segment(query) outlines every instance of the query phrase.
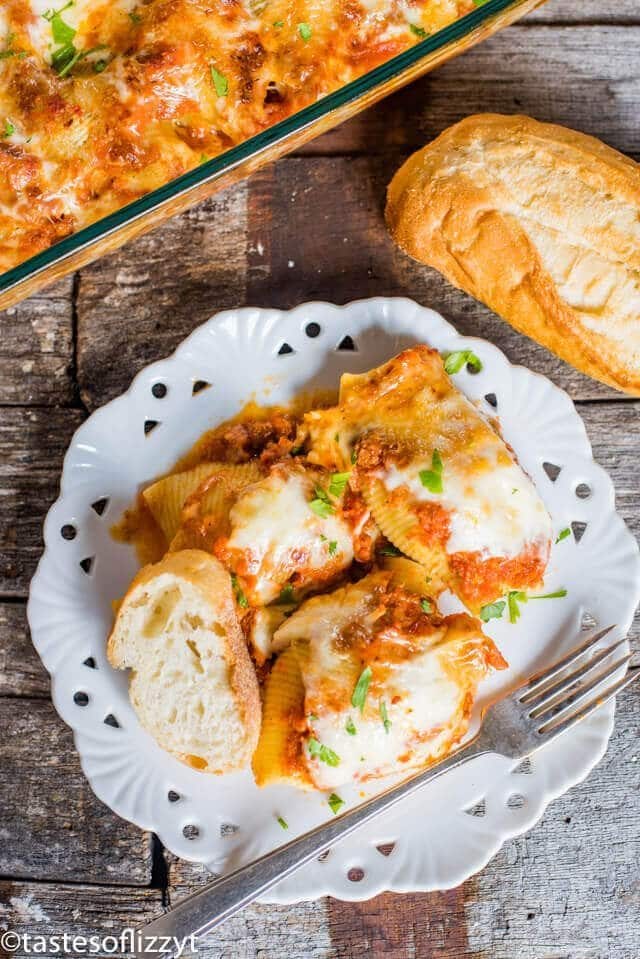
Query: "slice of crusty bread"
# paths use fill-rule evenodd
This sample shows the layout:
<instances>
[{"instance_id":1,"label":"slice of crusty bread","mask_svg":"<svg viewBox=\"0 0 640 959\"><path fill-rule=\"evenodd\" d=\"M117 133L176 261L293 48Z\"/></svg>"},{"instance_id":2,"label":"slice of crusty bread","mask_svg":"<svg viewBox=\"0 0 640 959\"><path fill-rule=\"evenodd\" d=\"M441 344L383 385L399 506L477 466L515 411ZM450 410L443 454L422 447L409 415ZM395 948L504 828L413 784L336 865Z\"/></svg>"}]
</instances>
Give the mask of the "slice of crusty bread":
<instances>
[{"instance_id":1,"label":"slice of crusty bread","mask_svg":"<svg viewBox=\"0 0 640 959\"><path fill-rule=\"evenodd\" d=\"M482 301L511 324L583 372L632 395L640 395L640 165L590 136L524 116L474 115L454 125L406 161L389 184L386 218L393 238L411 256L439 270L452 283Z\"/></svg>"},{"instance_id":2,"label":"slice of crusty bread","mask_svg":"<svg viewBox=\"0 0 640 959\"><path fill-rule=\"evenodd\" d=\"M118 668L131 668L130 699L143 727L169 752L195 768L214 773L224 773L248 767L257 742L261 721L261 707L256 675L236 616L229 574L214 556L197 549L168 554L158 563L144 567L134 579L119 608L107 649L109 663Z\"/></svg>"}]
</instances>

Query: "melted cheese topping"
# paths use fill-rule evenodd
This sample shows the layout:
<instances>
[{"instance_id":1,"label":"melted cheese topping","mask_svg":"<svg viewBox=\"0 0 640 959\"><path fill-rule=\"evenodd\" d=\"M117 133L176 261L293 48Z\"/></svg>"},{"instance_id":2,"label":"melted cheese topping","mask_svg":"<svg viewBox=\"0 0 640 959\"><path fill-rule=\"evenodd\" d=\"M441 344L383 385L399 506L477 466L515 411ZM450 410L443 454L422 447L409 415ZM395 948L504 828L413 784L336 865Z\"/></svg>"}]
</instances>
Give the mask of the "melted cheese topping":
<instances>
[{"instance_id":1,"label":"melted cheese topping","mask_svg":"<svg viewBox=\"0 0 640 959\"><path fill-rule=\"evenodd\" d=\"M380 477L390 491L404 485L413 501L439 503L449 514L450 531L446 544L447 553L478 552L484 556L515 557L533 543L546 550L552 531L551 520L532 482L501 445L490 441L472 450L462 450L444 461L442 479L443 493L433 493L420 481L420 472L431 468L431 457L400 468L392 464Z\"/></svg>"},{"instance_id":2,"label":"melted cheese topping","mask_svg":"<svg viewBox=\"0 0 640 959\"><path fill-rule=\"evenodd\" d=\"M320 475L294 464L274 467L268 477L248 488L239 498L230 511L231 534L217 548L217 555L242 577L247 586L247 595L253 604L267 604L278 598L284 586L290 583L298 589L325 582L350 565L354 556L351 530L336 504L334 512L321 517L309 506L315 497L315 487L320 481Z\"/></svg>"},{"instance_id":3,"label":"melted cheese topping","mask_svg":"<svg viewBox=\"0 0 640 959\"><path fill-rule=\"evenodd\" d=\"M412 45L473 9L473 0L253 0L207 3L197 0L77 0L68 5L42 0L4 0L0 14L0 270L5 270L72 233L308 105ZM60 11L59 20L75 31L70 40L78 57L68 70L61 66L50 10Z\"/></svg>"},{"instance_id":4,"label":"melted cheese topping","mask_svg":"<svg viewBox=\"0 0 640 959\"><path fill-rule=\"evenodd\" d=\"M505 665L492 643L482 633L478 622L465 615L445 617L425 612L419 597L403 588L390 586L388 573L372 573L358 583L306 602L276 633L279 644L292 643L297 652L305 689L305 714L308 726L303 743L303 755L311 781L319 788L330 789L348 781L364 780L422 766L446 752L465 734L474 691L490 665ZM352 696L359 677L365 667L371 668L371 679L362 709L352 706ZM338 761L328 762L308 746L315 741L333 752Z\"/></svg>"}]
</instances>

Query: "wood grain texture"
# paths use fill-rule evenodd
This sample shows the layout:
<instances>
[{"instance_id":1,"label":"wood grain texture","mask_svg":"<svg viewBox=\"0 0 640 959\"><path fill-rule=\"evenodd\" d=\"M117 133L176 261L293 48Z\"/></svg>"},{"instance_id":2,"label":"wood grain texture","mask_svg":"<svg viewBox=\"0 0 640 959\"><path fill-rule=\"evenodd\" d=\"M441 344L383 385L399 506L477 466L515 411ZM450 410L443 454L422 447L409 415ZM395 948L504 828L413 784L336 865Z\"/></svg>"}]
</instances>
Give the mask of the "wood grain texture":
<instances>
[{"instance_id":1,"label":"wood grain texture","mask_svg":"<svg viewBox=\"0 0 640 959\"><path fill-rule=\"evenodd\" d=\"M140 367L171 352L186 335L215 312L242 303L245 297L246 251L246 183L241 183L235 188L218 195L115 253L80 271L77 301L78 325L78 380L82 399L90 409L121 392Z\"/></svg>"},{"instance_id":2,"label":"wood grain texture","mask_svg":"<svg viewBox=\"0 0 640 959\"><path fill-rule=\"evenodd\" d=\"M146 885L150 883L152 862L150 838L148 834L118 818L94 796L82 772L70 730L60 720L50 703L36 700L0 699L0 728L11 731L11 735L3 737L0 788L0 807L3 811L0 848L0 876L77 882L98 881L104 884Z\"/></svg>"},{"instance_id":3,"label":"wood grain texture","mask_svg":"<svg viewBox=\"0 0 640 959\"><path fill-rule=\"evenodd\" d=\"M604 3L599 0L546 0L548 1L526 17L523 24L544 22L556 25L569 23L582 24L600 24L609 23L629 25L640 23L640 8L635 0L619 0L615 3L610 4Z\"/></svg>"},{"instance_id":4,"label":"wood grain texture","mask_svg":"<svg viewBox=\"0 0 640 959\"><path fill-rule=\"evenodd\" d=\"M42 548L42 526L47 510L57 496L62 459L73 434L84 418L84 414L77 410L53 408L26 409L17 407L3 409L0 421L0 596L25 597Z\"/></svg>"},{"instance_id":5,"label":"wood grain texture","mask_svg":"<svg viewBox=\"0 0 640 959\"><path fill-rule=\"evenodd\" d=\"M73 278L69 277L34 297L0 313L0 327L2 334L0 341L0 404L19 404L25 406L35 404L66 405L72 402L74 394L72 371L73 354L72 315L72 300Z\"/></svg>"},{"instance_id":6,"label":"wood grain texture","mask_svg":"<svg viewBox=\"0 0 640 959\"><path fill-rule=\"evenodd\" d=\"M151 919L162 906L162 892L157 889L120 888L104 884L86 885L78 882L72 885L4 880L0 882L0 930L13 930L22 936L26 933L36 936L61 936L65 933L89 936L97 934L116 935L124 928L133 928ZM10 953L18 959L22 959L29 954L22 950ZM8 955L0 947L0 958Z\"/></svg>"},{"instance_id":7,"label":"wood grain texture","mask_svg":"<svg viewBox=\"0 0 640 959\"><path fill-rule=\"evenodd\" d=\"M9 603L0 603L0 697L13 697L48 698L50 693L49 677L40 660L31 642L26 615L26 605L21 602Z\"/></svg>"}]
</instances>

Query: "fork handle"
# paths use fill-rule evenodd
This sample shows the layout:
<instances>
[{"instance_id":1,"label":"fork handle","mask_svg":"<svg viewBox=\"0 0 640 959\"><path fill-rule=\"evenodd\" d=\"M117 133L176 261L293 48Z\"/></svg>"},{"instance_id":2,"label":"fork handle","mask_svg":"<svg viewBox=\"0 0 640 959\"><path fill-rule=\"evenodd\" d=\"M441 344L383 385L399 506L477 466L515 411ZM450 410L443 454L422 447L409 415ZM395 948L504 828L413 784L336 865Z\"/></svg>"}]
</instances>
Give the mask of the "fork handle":
<instances>
[{"instance_id":1,"label":"fork handle","mask_svg":"<svg viewBox=\"0 0 640 959\"><path fill-rule=\"evenodd\" d=\"M209 884L186 898L164 916L139 929L141 941L148 936L175 937L179 943L191 936L205 935L308 862L314 860L335 843L344 838L445 772L491 750L489 743L483 744L482 732L433 766L375 796L331 821L323 824L252 862ZM142 950L134 952L138 959L149 955Z\"/></svg>"}]
</instances>

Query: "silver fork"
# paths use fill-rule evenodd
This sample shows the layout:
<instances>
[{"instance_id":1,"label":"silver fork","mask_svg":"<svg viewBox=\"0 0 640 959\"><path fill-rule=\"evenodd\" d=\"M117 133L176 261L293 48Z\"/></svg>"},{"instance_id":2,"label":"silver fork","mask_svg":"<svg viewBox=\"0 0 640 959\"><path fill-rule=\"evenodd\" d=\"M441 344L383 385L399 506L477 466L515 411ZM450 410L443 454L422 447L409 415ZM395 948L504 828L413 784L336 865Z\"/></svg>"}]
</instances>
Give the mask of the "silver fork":
<instances>
[{"instance_id":1,"label":"silver fork","mask_svg":"<svg viewBox=\"0 0 640 959\"><path fill-rule=\"evenodd\" d=\"M206 934L305 864L317 858L330 847L445 772L483 754L496 753L515 761L524 759L588 716L635 680L640 673L640 668L616 679L616 674L629 663L631 653L614 656L626 640L620 639L597 651L597 644L616 627L610 626L588 639L547 670L535 676L504 698L491 704L484 712L479 730L460 747L438 763L254 861L213 882L186 898L168 913L139 930L140 943L147 937L156 936L156 944L166 937L180 941ZM148 955L143 946L135 954L138 959Z\"/></svg>"}]
</instances>

